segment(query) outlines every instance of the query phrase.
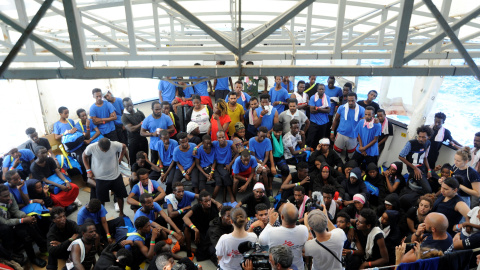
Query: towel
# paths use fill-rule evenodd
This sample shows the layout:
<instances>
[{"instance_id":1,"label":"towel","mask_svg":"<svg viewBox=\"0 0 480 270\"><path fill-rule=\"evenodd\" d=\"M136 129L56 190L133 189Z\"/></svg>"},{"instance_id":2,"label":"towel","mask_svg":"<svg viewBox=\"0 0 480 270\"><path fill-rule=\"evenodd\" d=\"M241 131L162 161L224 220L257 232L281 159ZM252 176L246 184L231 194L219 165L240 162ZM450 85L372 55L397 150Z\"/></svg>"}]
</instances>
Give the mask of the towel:
<instances>
[{"instance_id":1,"label":"towel","mask_svg":"<svg viewBox=\"0 0 480 270\"><path fill-rule=\"evenodd\" d=\"M375 236L380 233L384 233L383 232L379 227L374 227L367 237L367 241L365 251L365 260L367 260L371 257L373 248L374 244L375 246L374 240Z\"/></svg>"},{"instance_id":2,"label":"towel","mask_svg":"<svg viewBox=\"0 0 480 270\"><path fill-rule=\"evenodd\" d=\"M295 114L292 114L290 110L287 110L286 112L287 116L291 116L292 120L291 118L292 121L296 115L297 116L299 117L299 112L300 111L296 110Z\"/></svg>"},{"instance_id":3,"label":"towel","mask_svg":"<svg viewBox=\"0 0 480 270\"><path fill-rule=\"evenodd\" d=\"M390 232L390 225L387 226L383 228L382 229L385 239L389 234ZM379 223L380 225L381 223L381 217L378 219ZM418 211L417 212L418 214Z\"/></svg>"},{"instance_id":4,"label":"towel","mask_svg":"<svg viewBox=\"0 0 480 270\"><path fill-rule=\"evenodd\" d=\"M267 115L270 115L272 111L273 107L273 106L269 104L266 108L265 106L266 111L267 109L268 111Z\"/></svg>"},{"instance_id":5,"label":"towel","mask_svg":"<svg viewBox=\"0 0 480 270\"><path fill-rule=\"evenodd\" d=\"M388 126L388 120L386 117L384 121L382 124L382 134L387 135L389 135Z\"/></svg>"},{"instance_id":6,"label":"towel","mask_svg":"<svg viewBox=\"0 0 480 270\"><path fill-rule=\"evenodd\" d=\"M373 128L374 124L374 121L372 117L372 120L369 122L368 123L365 119L364 122L363 127L367 127L367 129L369 129Z\"/></svg>"},{"instance_id":7,"label":"towel","mask_svg":"<svg viewBox=\"0 0 480 270\"><path fill-rule=\"evenodd\" d=\"M272 137L273 151L273 155L274 157L279 158L283 157L284 154L283 139L281 134L279 141L277 139L273 133L272 131Z\"/></svg>"},{"instance_id":8,"label":"towel","mask_svg":"<svg viewBox=\"0 0 480 270\"><path fill-rule=\"evenodd\" d=\"M81 238L74 240L69 246L67 250L67 251L71 251L74 245L79 245L79 246L81 250L81 260L79 261L83 262L85 258L85 247L83 242ZM67 269L74 269L74 265L73 262L67 262L66 265Z\"/></svg>"},{"instance_id":9,"label":"towel","mask_svg":"<svg viewBox=\"0 0 480 270\"><path fill-rule=\"evenodd\" d=\"M323 94L322 99L322 106L319 108L324 108L328 107L328 98L326 94ZM314 100L316 103L320 97L318 93L318 91L314 96Z\"/></svg>"},{"instance_id":10,"label":"towel","mask_svg":"<svg viewBox=\"0 0 480 270\"><path fill-rule=\"evenodd\" d=\"M178 206L178 202L177 199L176 199L174 194L170 194L166 196L165 199L170 201L173 209L174 210L176 211Z\"/></svg>"},{"instance_id":11,"label":"towel","mask_svg":"<svg viewBox=\"0 0 480 270\"><path fill-rule=\"evenodd\" d=\"M249 112L249 125L253 125L252 126L254 125L253 113L254 109L252 108L250 108L248 114Z\"/></svg>"},{"instance_id":12,"label":"towel","mask_svg":"<svg viewBox=\"0 0 480 270\"><path fill-rule=\"evenodd\" d=\"M155 193L154 192L154 190L152 181L150 179L148 180L147 189L144 188L140 180L138 184L139 185L140 195L141 195L145 192L149 194Z\"/></svg>"},{"instance_id":13,"label":"towel","mask_svg":"<svg viewBox=\"0 0 480 270\"><path fill-rule=\"evenodd\" d=\"M332 201L328 210L329 216L334 217L335 217L336 213L336 205L335 201Z\"/></svg>"},{"instance_id":14,"label":"towel","mask_svg":"<svg viewBox=\"0 0 480 270\"><path fill-rule=\"evenodd\" d=\"M307 201L309 198L308 196L304 195L303 201L301 205L299 210L298 217L301 218L304 216L305 210L305 205ZM333 205L333 202L332 203Z\"/></svg>"},{"instance_id":15,"label":"towel","mask_svg":"<svg viewBox=\"0 0 480 270\"><path fill-rule=\"evenodd\" d=\"M445 128L442 126L438 131L437 135L435 137L435 141L438 142L443 142L445 133ZM434 125L432 125L429 127L433 129Z\"/></svg>"},{"instance_id":16,"label":"towel","mask_svg":"<svg viewBox=\"0 0 480 270\"><path fill-rule=\"evenodd\" d=\"M242 90L241 95L242 102L243 100L245 103L246 99L245 95Z\"/></svg>"},{"instance_id":17,"label":"towel","mask_svg":"<svg viewBox=\"0 0 480 270\"><path fill-rule=\"evenodd\" d=\"M354 121L356 122L358 121L359 111L359 105L356 105L355 108L355 112ZM348 104L345 104L344 107L345 110L344 115L344 119L347 120L349 108Z\"/></svg>"}]
</instances>

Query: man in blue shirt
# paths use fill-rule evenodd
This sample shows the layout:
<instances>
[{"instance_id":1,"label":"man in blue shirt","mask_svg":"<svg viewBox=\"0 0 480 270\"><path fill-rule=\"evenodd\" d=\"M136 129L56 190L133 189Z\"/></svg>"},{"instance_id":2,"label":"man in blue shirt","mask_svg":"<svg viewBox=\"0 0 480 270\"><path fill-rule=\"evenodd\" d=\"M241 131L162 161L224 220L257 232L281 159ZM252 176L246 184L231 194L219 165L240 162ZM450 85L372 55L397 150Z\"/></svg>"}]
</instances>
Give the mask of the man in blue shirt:
<instances>
[{"instance_id":1,"label":"man in blue shirt","mask_svg":"<svg viewBox=\"0 0 480 270\"><path fill-rule=\"evenodd\" d=\"M213 88L215 89L215 93L214 94L216 102L220 99L222 99L226 100L226 97L229 93L230 91L229 84L232 90L233 89L233 85L231 77L225 77L221 78L218 78L214 80L214 84ZM226 64L225 61L218 61L217 60L216 65L222 65L222 66Z\"/></svg>"},{"instance_id":2,"label":"man in blue shirt","mask_svg":"<svg viewBox=\"0 0 480 270\"><path fill-rule=\"evenodd\" d=\"M120 216L107 222L106 217L107 212L99 199L91 199L88 204L83 207L78 211L77 218L77 224L80 226L84 224L89 222L94 223L102 243L109 244L113 243L112 237L110 233L114 234L113 237L115 238L116 227L125 226L124 218Z\"/></svg>"},{"instance_id":3,"label":"man in blue shirt","mask_svg":"<svg viewBox=\"0 0 480 270\"><path fill-rule=\"evenodd\" d=\"M159 101L160 103L164 101L171 103L174 99L177 94L176 85L171 83L170 82L161 80L159 83L158 87L159 93ZM167 79L172 79L172 77L167 77Z\"/></svg>"},{"instance_id":4,"label":"man in blue shirt","mask_svg":"<svg viewBox=\"0 0 480 270\"><path fill-rule=\"evenodd\" d=\"M212 198L216 198L216 196L222 187L226 188L228 193L230 197L230 204L236 204L232 189L233 181L231 177L231 168L235 159L237 155L237 151L236 148L231 140L226 140L225 131L217 131L217 141L212 142L213 148L215 152L216 162L216 170L214 173L215 184L215 188L213 193ZM226 192L224 192L223 197L223 201L226 202ZM230 205L233 207L235 205Z\"/></svg>"},{"instance_id":5,"label":"man in blue shirt","mask_svg":"<svg viewBox=\"0 0 480 270\"><path fill-rule=\"evenodd\" d=\"M19 150L16 148L14 148L9 151L7 156L5 156L2 166L2 181L6 181L5 175L7 171L11 170L16 169L21 178L25 180L30 174L30 165L34 162L35 156L32 151L28 149L23 149Z\"/></svg>"},{"instance_id":6,"label":"man in blue shirt","mask_svg":"<svg viewBox=\"0 0 480 270\"><path fill-rule=\"evenodd\" d=\"M256 169L256 173L262 175L263 183L267 188L267 197L272 196L271 192L271 181L273 181L273 176L277 174L272 151L272 144L270 139L266 138L268 132L267 128L262 126L258 129L257 136L250 139L249 142L249 148L251 155L255 157L257 161L258 165Z\"/></svg>"},{"instance_id":7,"label":"man in blue shirt","mask_svg":"<svg viewBox=\"0 0 480 270\"><path fill-rule=\"evenodd\" d=\"M325 132L325 137L329 136L328 132L331 127L333 123L333 118L336 111L336 109L340 102L340 98L343 97L343 92L341 88L335 86L335 78L334 76L330 76L327 81L327 86L325 90L325 94L330 98L331 103L329 115L329 121L327 127L326 134Z\"/></svg>"},{"instance_id":8,"label":"man in blue shirt","mask_svg":"<svg viewBox=\"0 0 480 270\"><path fill-rule=\"evenodd\" d=\"M113 141L119 141L117 134L115 130L115 126L114 121L117 120L117 115L116 115L114 106L108 102L103 102L103 98L102 89L96 88L92 90L93 99L94 97L95 102L90 108L90 116L94 123L99 129L103 136Z\"/></svg>"},{"instance_id":9,"label":"man in blue shirt","mask_svg":"<svg viewBox=\"0 0 480 270\"><path fill-rule=\"evenodd\" d=\"M191 181L192 186L198 193L198 171L195 166L195 162L193 154L194 149L196 149L196 145L188 142L187 133L181 131L178 135L179 146L176 147L173 152L173 160L176 164L176 169L174 172L173 178L169 177L167 181L167 194L171 191L173 183L180 182L184 177L187 181Z\"/></svg>"},{"instance_id":10,"label":"man in blue shirt","mask_svg":"<svg viewBox=\"0 0 480 270\"><path fill-rule=\"evenodd\" d=\"M290 97L290 95L286 89L282 87L282 77L280 76L275 76L275 83L276 81L275 87L273 87L269 90L269 94L271 99L272 104L279 114L283 112L285 108L285 105L287 105L287 101Z\"/></svg>"},{"instance_id":11,"label":"man in blue shirt","mask_svg":"<svg viewBox=\"0 0 480 270\"><path fill-rule=\"evenodd\" d=\"M168 215L176 225L179 228L183 228L183 217L191 208L191 203L199 196L194 193L189 191L185 191L183 182L176 182L172 188L172 193L167 195L165 198L167 205L167 211Z\"/></svg>"},{"instance_id":12,"label":"man in blue shirt","mask_svg":"<svg viewBox=\"0 0 480 270\"><path fill-rule=\"evenodd\" d=\"M27 186L25 183L20 177L17 170L14 169L9 171L5 174L5 177L7 182L3 184L8 187L9 191L13 196L19 208L20 209L21 209L28 204L29 204L29 198L28 193Z\"/></svg>"},{"instance_id":13,"label":"man in blue shirt","mask_svg":"<svg viewBox=\"0 0 480 270\"><path fill-rule=\"evenodd\" d=\"M270 104L270 96L267 94L260 94L260 106L254 110L253 114L254 126L258 129L262 126L267 128L269 134L272 132L274 124L279 122L279 113L275 107Z\"/></svg>"},{"instance_id":14,"label":"man in blue shirt","mask_svg":"<svg viewBox=\"0 0 480 270\"><path fill-rule=\"evenodd\" d=\"M150 141L150 145L151 159L152 163L156 164L158 160L158 153L156 147L157 143L159 140L160 130L167 130L169 134L175 132L175 128L173 122L169 116L162 113L162 107L160 103L155 100L152 104L152 114L146 117L142 124L141 128L140 135L146 137L151 137Z\"/></svg>"},{"instance_id":15,"label":"man in blue shirt","mask_svg":"<svg viewBox=\"0 0 480 270\"><path fill-rule=\"evenodd\" d=\"M127 132L123 124L121 119L123 114L124 108L123 103L121 98L114 97L110 90L107 90L107 92L104 96L104 97L107 101L113 105L117 118L114 122L115 128L115 132L116 132L120 142L124 143L124 144L128 145L127 136Z\"/></svg>"},{"instance_id":16,"label":"man in blue shirt","mask_svg":"<svg viewBox=\"0 0 480 270\"><path fill-rule=\"evenodd\" d=\"M195 156L195 160L196 166L198 170L199 180L199 190L201 191L205 190L207 181L212 181L215 170L216 164L215 156L215 152L212 146L212 143L210 135L204 135L202 139L202 145L199 147Z\"/></svg>"},{"instance_id":17,"label":"man in blue shirt","mask_svg":"<svg viewBox=\"0 0 480 270\"><path fill-rule=\"evenodd\" d=\"M347 104L341 105L338 109L333 122L331 130L330 139L332 141L334 141L334 150L341 154L344 149L346 150L346 155L350 158L352 157L354 152L357 145L357 137L355 133L355 129L360 120L365 116L364 113L365 109L356 103L357 97L356 93L352 92L347 95L348 100ZM337 136L335 138L335 131L337 132Z\"/></svg>"},{"instance_id":18,"label":"man in blue shirt","mask_svg":"<svg viewBox=\"0 0 480 270\"><path fill-rule=\"evenodd\" d=\"M149 171L145 168L140 168L136 173L139 181L132 189L127 199L127 203L131 204L131 209L135 211L141 207L139 199L141 195L146 193L152 195L155 203L159 202L162 204L163 200L166 195L165 191L160 186L157 181L149 179Z\"/></svg>"},{"instance_id":19,"label":"man in blue shirt","mask_svg":"<svg viewBox=\"0 0 480 270\"><path fill-rule=\"evenodd\" d=\"M381 125L378 123L374 123L374 113L375 109L371 106L367 106L365 110L365 118L359 121L355 129L355 133L359 135L357 135L358 144L354 153L353 158L362 169L365 170L367 165L371 163L377 164L378 160L379 153L378 146L378 139L381 134Z\"/></svg>"},{"instance_id":20,"label":"man in blue shirt","mask_svg":"<svg viewBox=\"0 0 480 270\"><path fill-rule=\"evenodd\" d=\"M236 196L237 191L240 192L245 192L252 181L255 174L256 169L258 165L256 158L250 154L250 152L246 149L241 152L241 156L237 157L234 162L233 167L233 173L234 177L233 188L234 195ZM238 188L240 181L245 184Z\"/></svg>"},{"instance_id":21,"label":"man in blue shirt","mask_svg":"<svg viewBox=\"0 0 480 270\"><path fill-rule=\"evenodd\" d=\"M156 228L152 228L150 221L147 217L143 216L137 218L134 224L137 231L132 233L127 233L127 239L122 241L121 245L125 247L125 249L132 251L133 261L130 268L136 270L140 269L139 266L146 259L151 260L154 255L154 250L155 244L150 244L148 248L146 244L149 240L154 243L163 231L162 229ZM151 239L147 239L147 235L151 235Z\"/></svg>"},{"instance_id":22,"label":"man in blue shirt","mask_svg":"<svg viewBox=\"0 0 480 270\"><path fill-rule=\"evenodd\" d=\"M329 121L329 115L331 104L329 96L325 94L325 84L319 84L317 88L317 92L309 99L309 106L311 123L308 130L307 139L307 145L315 149L317 146L320 139L323 138L326 132Z\"/></svg>"},{"instance_id":23,"label":"man in blue shirt","mask_svg":"<svg viewBox=\"0 0 480 270\"><path fill-rule=\"evenodd\" d=\"M173 153L175 149L178 145L178 142L170 138L169 134L168 134L167 130L162 130L160 133L160 139L155 147L156 151L159 153L157 158L161 176L159 179L162 183L168 181L166 180L171 178L170 182L173 181L173 178L175 170L175 162L173 162Z\"/></svg>"}]
</instances>

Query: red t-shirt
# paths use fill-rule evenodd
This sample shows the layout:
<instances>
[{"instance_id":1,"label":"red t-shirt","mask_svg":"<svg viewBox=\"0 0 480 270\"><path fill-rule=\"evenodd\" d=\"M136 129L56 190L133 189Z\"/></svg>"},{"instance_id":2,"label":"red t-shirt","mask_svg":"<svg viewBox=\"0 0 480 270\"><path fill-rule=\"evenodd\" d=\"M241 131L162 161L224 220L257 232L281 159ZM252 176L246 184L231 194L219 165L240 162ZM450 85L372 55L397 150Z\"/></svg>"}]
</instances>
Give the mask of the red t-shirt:
<instances>
[{"instance_id":1,"label":"red t-shirt","mask_svg":"<svg viewBox=\"0 0 480 270\"><path fill-rule=\"evenodd\" d=\"M212 141L216 141L217 139L217 133L219 129L218 130L217 120L214 119L212 114L212 116L210 121L211 123L211 137ZM226 123L229 122L231 122L231 119L229 115L227 114L223 116L218 117L222 126ZM228 134L228 127L225 131L226 140L228 140L229 139Z\"/></svg>"}]
</instances>

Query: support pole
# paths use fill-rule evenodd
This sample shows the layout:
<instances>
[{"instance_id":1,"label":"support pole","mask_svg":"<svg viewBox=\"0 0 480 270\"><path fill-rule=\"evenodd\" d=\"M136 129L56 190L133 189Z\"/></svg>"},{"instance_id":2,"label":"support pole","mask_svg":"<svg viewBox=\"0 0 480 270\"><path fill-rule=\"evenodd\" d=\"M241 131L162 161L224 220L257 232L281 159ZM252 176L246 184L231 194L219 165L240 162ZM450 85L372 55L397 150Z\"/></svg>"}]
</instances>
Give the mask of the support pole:
<instances>
[{"instance_id":1,"label":"support pole","mask_svg":"<svg viewBox=\"0 0 480 270\"><path fill-rule=\"evenodd\" d=\"M13 61L35 28L48 9L52 5L53 0L46 0L42 5L33 18L12 49L0 67L0 77L2 77L3 73L7 70L9 66Z\"/></svg>"}]
</instances>

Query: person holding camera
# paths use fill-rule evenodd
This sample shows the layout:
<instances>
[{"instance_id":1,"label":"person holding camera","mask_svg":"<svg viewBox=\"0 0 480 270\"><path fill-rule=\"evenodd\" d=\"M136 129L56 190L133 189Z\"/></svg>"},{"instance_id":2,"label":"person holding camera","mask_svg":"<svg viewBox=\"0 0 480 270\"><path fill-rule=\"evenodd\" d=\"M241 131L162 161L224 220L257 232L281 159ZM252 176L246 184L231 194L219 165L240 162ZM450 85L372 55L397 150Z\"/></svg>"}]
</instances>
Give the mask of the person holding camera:
<instances>
[{"instance_id":1,"label":"person holding camera","mask_svg":"<svg viewBox=\"0 0 480 270\"><path fill-rule=\"evenodd\" d=\"M243 258L242 252L241 254L238 249L239 244L246 241L255 242L257 241L257 237L255 233L247 232L245 230L245 225L247 221L247 214L243 208L234 208L231 212L231 219L234 226L234 230L232 233L221 236L216 246L216 253L218 260L220 269L225 270L241 270L242 268L240 264Z\"/></svg>"},{"instance_id":2,"label":"person holding camera","mask_svg":"<svg viewBox=\"0 0 480 270\"><path fill-rule=\"evenodd\" d=\"M314 237L314 239L307 241L305 245L305 256L312 257L313 259L313 270L328 269L336 269L340 270L343 268L342 263L342 253L344 242L347 240L346 235L343 230L335 227L327 216L326 208L324 206L323 212L317 209L305 214L305 224Z\"/></svg>"},{"instance_id":3,"label":"person holding camera","mask_svg":"<svg viewBox=\"0 0 480 270\"><path fill-rule=\"evenodd\" d=\"M278 245L270 248L269 253L269 262L273 270L292 270L291 266L293 261L293 254L290 248L283 245ZM246 260L242 265L243 270L254 270L253 264L251 260Z\"/></svg>"}]
</instances>

